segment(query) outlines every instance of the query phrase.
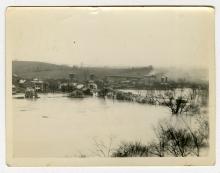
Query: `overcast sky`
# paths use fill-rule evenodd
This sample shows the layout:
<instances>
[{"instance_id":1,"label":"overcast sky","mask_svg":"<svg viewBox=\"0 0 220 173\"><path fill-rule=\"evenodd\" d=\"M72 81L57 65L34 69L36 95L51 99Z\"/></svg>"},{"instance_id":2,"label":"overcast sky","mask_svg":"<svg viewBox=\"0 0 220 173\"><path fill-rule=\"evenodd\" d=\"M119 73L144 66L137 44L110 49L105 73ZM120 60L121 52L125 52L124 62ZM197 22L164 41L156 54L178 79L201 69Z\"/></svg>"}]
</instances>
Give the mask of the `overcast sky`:
<instances>
[{"instance_id":1,"label":"overcast sky","mask_svg":"<svg viewBox=\"0 0 220 173\"><path fill-rule=\"evenodd\" d=\"M36 61L49 62L58 64L79 65L104 66L145 66L149 65L164 66L198 66L207 67L209 58L213 55L214 13L212 9L207 7L197 8L188 7L188 8L181 7L165 8L142 7L128 8L92 7L82 8L78 7L76 8L66 7L61 8L55 7L41 8L10 8L7 10L6 27L6 49L7 57L17 60Z\"/></svg>"}]
</instances>

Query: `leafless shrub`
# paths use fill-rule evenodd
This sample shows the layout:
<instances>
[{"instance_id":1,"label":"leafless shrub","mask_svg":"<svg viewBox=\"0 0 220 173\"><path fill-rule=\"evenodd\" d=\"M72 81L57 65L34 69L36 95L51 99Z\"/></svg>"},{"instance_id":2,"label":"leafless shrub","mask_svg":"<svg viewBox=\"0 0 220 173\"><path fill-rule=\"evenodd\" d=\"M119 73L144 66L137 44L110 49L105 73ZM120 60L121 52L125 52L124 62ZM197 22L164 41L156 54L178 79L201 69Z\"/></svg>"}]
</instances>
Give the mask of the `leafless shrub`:
<instances>
[{"instance_id":1,"label":"leafless shrub","mask_svg":"<svg viewBox=\"0 0 220 173\"><path fill-rule=\"evenodd\" d=\"M155 131L157 139L157 142L153 142L150 146L150 153L157 156L162 157L166 154L170 154L176 157L185 157L189 155L193 155L200 156L200 152L202 147L206 147L208 145L209 127L207 118L203 116L197 116L196 118L196 122L199 126L195 129L192 129L188 124L182 117L182 119L185 125L184 128L177 128L173 126L168 122L164 122L159 124L159 125Z\"/></svg>"},{"instance_id":2,"label":"leafless shrub","mask_svg":"<svg viewBox=\"0 0 220 173\"><path fill-rule=\"evenodd\" d=\"M113 149L113 145L114 137L110 136L108 142L104 142L103 140L99 140L96 138L93 139L94 144L95 148L94 152L93 150L92 153L101 157L108 157L112 155Z\"/></svg>"},{"instance_id":3,"label":"leafless shrub","mask_svg":"<svg viewBox=\"0 0 220 173\"><path fill-rule=\"evenodd\" d=\"M150 143L149 148L149 153L150 151L151 155L156 156L163 157L165 156L166 148L168 143L167 138L164 127L160 122L157 128L154 128L154 131L156 135L158 141L157 142L153 141L154 142Z\"/></svg>"},{"instance_id":4,"label":"leafless shrub","mask_svg":"<svg viewBox=\"0 0 220 173\"><path fill-rule=\"evenodd\" d=\"M200 112L200 105L199 105L195 103L192 102L187 105L186 106L183 111L183 112L188 113L191 115L199 114Z\"/></svg>"},{"instance_id":5,"label":"leafless shrub","mask_svg":"<svg viewBox=\"0 0 220 173\"><path fill-rule=\"evenodd\" d=\"M154 155L161 157L165 156L165 154L170 154L176 157L184 157L191 153L191 137L187 132L187 130L183 129L177 129L175 128L167 122L163 122L162 124L161 122L155 131L157 139L157 142L152 143L150 149L151 149L150 152Z\"/></svg>"},{"instance_id":6,"label":"leafless shrub","mask_svg":"<svg viewBox=\"0 0 220 173\"><path fill-rule=\"evenodd\" d=\"M150 142L149 148L149 152L151 155L152 156L164 157L165 155L166 147L166 143L160 142L156 143L158 142L152 142L151 144Z\"/></svg>"},{"instance_id":7,"label":"leafless shrub","mask_svg":"<svg viewBox=\"0 0 220 173\"><path fill-rule=\"evenodd\" d=\"M116 149L115 150L112 155L114 157L148 157L149 153L149 149L148 146L145 145L140 142L136 142L132 143L133 142L126 142L128 143L123 143Z\"/></svg>"},{"instance_id":8,"label":"leafless shrub","mask_svg":"<svg viewBox=\"0 0 220 173\"><path fill-rule=\"evenodd\" d=\"M192 141L191 136L187 131L186 129L176 129L172 127L170 127L166 130L167 140L168 140L167 149L170 153L177 157L182 156L180 157L185 157L191 153L192 151Z\"/></svg>"},{"instance_id":9,"label":"leafless shrub","mask_svg":"<svg viewBox=\"0 0 220 173\"><path fill-rule=\"evenodd\" d=\"M208 145L209 131L209 125L207 117L203 115L200 115L196 117L196 123L198 124L198 128L196 130L192 130L190 126L183 120L184 124L185 122L186 127L188 130L188 132L191 136L193 144L193 152L196 156L200 156L200 152L201 148L206 146Z\"/></svg>"},{"instance_id":10,"label":"leafless shrub","mask_svg":"<svg viewBox=\"0 0 220 173\"><path fill-rule=\"evenodd\" d=\"M151 157L155 156L160 157L171 156L178 157L197 156L199 157L201 152L201 148L208 146L209 126L207 117L203 116L195 116L195 123L197 124L197 128L192 129L182 117L184 127L177 127L173 125L168 121L164 121L160 123L154 130L156 135L156 139L148 145L145 145L139 142L132 142L122 143L119 147L115 149L111 156L114 157Z\"/></svg>"},{"instance_id":11,"label":"leafless shrub","mask_svg":"<svg viewBox=\"0 0 220 173\"><path fill-rule=\"evenodd\" d=\"M184 110L186 107L188 100L184 99L183 97L179 97L176 99L172 96L168 98L163 97L163 105L167 106L171 110L172 114L182 114L180 113L184 112Z\"/></svg>"}]
</instances>

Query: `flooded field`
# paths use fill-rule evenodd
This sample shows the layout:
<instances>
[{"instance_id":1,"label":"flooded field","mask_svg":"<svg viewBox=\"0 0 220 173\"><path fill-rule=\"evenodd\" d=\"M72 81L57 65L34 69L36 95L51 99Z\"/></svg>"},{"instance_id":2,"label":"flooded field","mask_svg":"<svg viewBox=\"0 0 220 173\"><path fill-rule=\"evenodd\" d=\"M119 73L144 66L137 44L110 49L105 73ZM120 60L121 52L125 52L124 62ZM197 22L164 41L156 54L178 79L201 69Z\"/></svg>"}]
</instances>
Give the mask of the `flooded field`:
<instances>
[{"instance_id":1,"label":"flooded field","mask_svg":"<svg viewBox=\"0 0 220 173\"><path fill-rule=\"evenodd\" d=\"M173 92L176 98L177 97L181 97L179 96L186 97L187 97L193 92L192 89L188 88L185 88L183 89L178 88L174 90L155 90L157 89L149 90L140 90L124 89L119 90L122 91L127 92L131 92L131 93L143 96L152 95L152 94L156 96L165 95L165 93L169 92Z\"/></svg>"},{"instance_id":2,"label":"flooded field","mask_svg":"<svg viewBox=\"0 0 220 173\"><path fill-rule=\"evenodd\" d=\"M14 148L14 155L17 157L63 157L98 156L96 151L97 143L108 146L111 140L112 148L123 141L140 141L144 143L151 141L154 137L154 132L153 127L157 125L160 120L171 117L171 113L166 107L135 103L131 102L125 102L108 99L104 99L95 97L91 97L82 99L71 99L62 94L39 94L40 98L35 100L23 99L13 99L13 106Z\"/></svg>"}]
</instances>

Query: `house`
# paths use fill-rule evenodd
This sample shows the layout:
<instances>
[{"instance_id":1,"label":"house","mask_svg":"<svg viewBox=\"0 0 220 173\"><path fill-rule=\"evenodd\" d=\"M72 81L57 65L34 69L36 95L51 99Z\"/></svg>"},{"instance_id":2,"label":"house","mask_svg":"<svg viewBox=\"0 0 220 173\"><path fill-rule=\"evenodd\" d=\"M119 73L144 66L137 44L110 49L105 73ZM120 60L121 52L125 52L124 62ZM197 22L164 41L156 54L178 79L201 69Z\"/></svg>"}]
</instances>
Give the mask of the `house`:
<instances>
[{"instance_id":1,"label":"house","mask_svg":"<svg viewBox=\"0 0 220 173\"><path fill-rule=\"evenodd\" d=\"M79 84L76 86L77 89L81 89L85 86L83 84Z\"/></svg>"},{"instance_id":2,"label":"house","mask_svg":"<svg viewBox=\"0 0 220 173\"><path fill-rule=\"evenodd\" d=\"M166 75L162 75L161 78L161 84L166 84L168 81L168 77Z\"/></svg>"},{"instance_id":3,"label":"house","mask_svg":"<svg viewBox=\"0 0 220 173\"><path fill-rule=\"evenodd\" d=\"M71 82L75 81L76 79L76 74L74 73L69 73L69 78Z\"/></svg>"},{"instance_id":4,"label":"house","mask_svg":"<svg viewBox=\"0 0 220 173\"><path fill-rule=\"evenodd\" d=\"M35 91L40 92L45 92L48 88L48 84L43 81L38 79L39 78L34 78L31 82L31 84Z\"/></svg>"},{"instance_id":5,"label":"house","mask_svg":"<svg viewBox=\"0 0 220 173\"><path fill-rule=\"evenodd\" d=\"M24 88L26 88L28 84L28 82L24 79L19 79L18 82L18 86Z\"/></svg>"},{"instance_id":6,"label":"house","mask_svg":"<svg viewBox=\"0 0 220 173\"><path fill-rule=\"evenodd\" d=\"M153 85L155 82L157 78L155 73L152 72L146 75L144 75L144 84L147 85Z\"/></svg>"},{"instance_id":7,"label":"house","mask_svg":"<svg viewBox=\"0 0 220 173\"><path fill-rule=\"evenodd\" d=\"M12 85L12 94L16 94L16 86L14 85Z\"/></svg>"},{"instance_id":8,"label":"house","mask_svg":"<svg viewBox=\"0 0 220 173\"><path fill-rule=\"evenodd\" d=\"M95 82L91 80L88 82L88 88L91 90L97 90L98 86L97 88L97 84L93 83Z\"/></svg>"},{"instance_id":9,"label":"house","mask_svg":"<svg viewBox=\"0 0 220 173\"><path fill-rule=\"evenodd\" d=\"M17 74L12 74L12 82L13 84L17 84L20 78L19 77Z\"/></svg>"},{"instance_id":10,"label":"house","mask_svg":"<svg viewBox=\"0 0 220 173\"><path fill-rule=\"evenodd\" d=\"M64 83L60 83L58 86L58 89L62 91L63 92L65 92L69 90L69 84L65 82Z\"/></svg>"},{"instance_id":11,"label":"house","mask_svg":"<svg viewBox=\"0 0 220 173\"><path fill-rule=\"evenodd\" d=\"M27 87L25 91L25 98L39 98L35 89L31 87Z\"/></svg>"},{"instance_id":12,"label":"house","mask_svg":"<svg viewBox=\"0 0 220 173\"><path fill-rule=\"evenodd\" d=\"M64 88L68 86L68 83L61 83L58 85L58 89L62 90L60 89Z\"/></svg>"},{"instance_id":13,"label":"house","mask_svg":"<svg viewBox=\"0 0 220 173\"><path fill-rule=\"evenodd\" d=\"M25 79L21 79L17 82L22 85L23 84L27 81Z\"/></svg>"},{"instance_id":14,"label":"house","mask_svg":"<svg viewBox=\"0 0 220 173\"><path fill-rule=\"evenodd\" d=\"M104 77L106 78L104 79L109 80L118 81L133 80L137 80L142 78L138 76L133 76L119 75L109 75Z\"/></svg>"},{"instance_id":15,"label":"house","mask_svg":"<svg viewBox=\"0 0 220 173\"><path fill-rule=\"evenodd\" d=\"M90 80L95 80L95 75L94 74L90 74Z\"/></svg>"}]
</instances>

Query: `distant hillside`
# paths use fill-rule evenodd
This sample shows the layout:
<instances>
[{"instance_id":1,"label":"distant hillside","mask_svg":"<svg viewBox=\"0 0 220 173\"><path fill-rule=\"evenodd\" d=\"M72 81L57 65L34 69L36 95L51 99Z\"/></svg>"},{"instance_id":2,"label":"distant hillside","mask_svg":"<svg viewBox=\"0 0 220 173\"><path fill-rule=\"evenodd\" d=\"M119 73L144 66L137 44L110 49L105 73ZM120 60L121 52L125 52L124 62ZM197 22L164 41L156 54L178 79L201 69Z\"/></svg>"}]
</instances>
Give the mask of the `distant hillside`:
<instances>
[{"instance_id":1,"label":"distant hillside","mask_svg":"<svg viewBox=\"0 0 220 173\"><path fill-rule=\"evenodd\" d=\"M71 71L71 67L59 65L57 65L46 63L40 62L22 61L13 61L12 64L12 70L13 74L17 74L17 75L25 78L29 78L38 77L43 79L48 78L62 78L66 76L65 72L66 73L67 73Z\"/></svg>"},{"instance_id":2,"label":"distant hillside","mask_svg":"<svg viewBox=\"0 0 220 173\"><path fill-rule=\"evenodd\" d=\"M51 78L55 79L68 78L68 74L71 73L75 73L77 78L82 79L88 78L90 74L94 74L97 78L103 78L108 75L119 75L138 76L142 76L147 74L153 70L153 66L144 67L128 68L124 68L102 67L82 67L74 66L72 67L64 65L58 65L47 63L40 62L24 61L13 61L12 64L12 68L13 74L16 74L21 77L26 78L32 78L37 77L41 79L47 79Z\"/></svg>"},{"instance_id":3,"label":"distant hillside","mask_svg":"<svg viewBox=\"0 0 220 173\"><path fill-rule=\"evenodd\" d=\"M21 77L26 78L32 78L37 77L41 79L55 79L68 78L69 73L75 73L77 78L81 80L88 79L90 74L94 74L97 78L101 79L108 75L117 75L138 76L142 76L154 71L154 73L166 74L169 80L173 80L177 81L180 79L184 79L188 81L199 82L208 82L208 70L200 68L189 68L181 67L183 68L171 67L154 68L151 66L143 67L127 68L105 67L81 67L75 66L71 67L66 65L58 65L47 63L40 62L24 61L13 61L12 66L13 73Z\"/></svg>"}]
</instances>

